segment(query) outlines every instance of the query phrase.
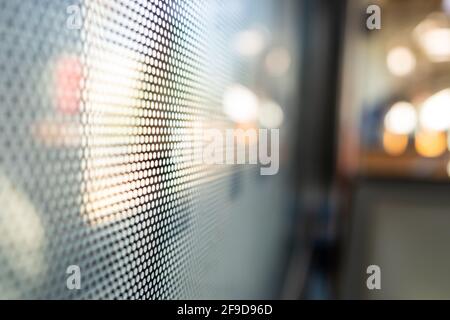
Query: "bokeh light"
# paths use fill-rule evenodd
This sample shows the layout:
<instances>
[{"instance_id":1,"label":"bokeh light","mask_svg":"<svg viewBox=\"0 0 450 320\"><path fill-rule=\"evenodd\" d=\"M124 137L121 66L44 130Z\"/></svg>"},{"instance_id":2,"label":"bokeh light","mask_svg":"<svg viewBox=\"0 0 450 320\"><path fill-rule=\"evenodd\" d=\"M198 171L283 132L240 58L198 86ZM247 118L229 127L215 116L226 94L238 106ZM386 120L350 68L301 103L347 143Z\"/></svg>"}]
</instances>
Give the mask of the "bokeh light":
<instances>
[{"instance_id":1,"label":"bokeh light","mask_svg":"<svg viewBox=\"0 0 450 320\"><path fill-rule=\"evenodd\" d=\"M275 76L281 76L287 73L291 65L291 56L287 48L282 47L278 47L271 50L267 55L265 61L265 66L266 70L270 75Z\"/></svg>"},{"instance_id":2,"label":"bokeh light","mask_svg":"<svg viewBox=\"0 0 450 320\"><path fill-rule=\"evenodd\" d=\"M260 124L264 127L269 128L278 128L283 124L284 115L282 109L276 102L269 100L261 103L258 116Z\"/></svg>"},{"instance_id":3,"label":"bokeh light","mask_svg":"<svg viewBox=\"0 0 450 320\"><path fill-rule=\"evenodd\" d=\"M238 123L245 123L254 121L257 117L258 111L258 97L248 88L238 84L234 84L227 89L224 95L223 99L223 103L224 113L229 116L229 118Z\"/></svg>"},{"instance_id":4,"label":"bokeh light","mask_svg":"<svg viewBox=\"0 0 450 320\"><path fill-rule=\"evenodd\" d=\"M446 89L441 91L430 97L426 100L422 107L420 111L420 123L422 127L428 130L441 131L447 130L450 126L450 89Z\"/></svg>"},{"instance_id":5,"label":"bokeh light","mask_svg":"<svg viewBox=\"0 0 450 320\"><path fill-rule=\"evenodd\" d=\"M250 57L255 56L261 53L264 48L266 44L266 38L264 32L259 29L255 28L253 29L243 30L237 34L234 40L234 48L239 54L243 56Z\"/></svg>"},{"instance_id":6,"label":"bokeh light","mask_svg":"<svg viewBox=\"0 0 450 320\"><path fill-rule=\"evenodd\" d=\"M385 117L384 123L386 130L391 133L398 134L403 134L407 135L412 133L415 129L417 124L417 114L414 106L407 102L398 102L393 105L387 113Z\"/></svg>"},{"instance_id":7,"label":"bokeh light","mask_svg":"<svg viewBox=\"0 0 450 320\"><path fill-rule=\"evenodd\" d=\"M431 61L436 62L441 62L450 61L450 27L446 15L435 15L420 23L415 31L416 37L419 43Z\"/></svg>"},{"instance_id":8,"label":"bokeh light","mask_svg":"<svg viewBox=\"0 0 450 320\"><path fill-rule=\"evenodd\" d=\"M404 134L398 134L392 133L388 131L383 132L383 147L386 153L393 156L398 156L402 154L406 151L408 144L408 136Z\"/></svg>"},{"instance_id":9,"label":"bokeh light","mask_svg":"<svg viewBox=\"0 0 450 320\"><path fill-rule=\"evenodd\" d=\"M389 70L393 75L401 77L405 76L413 72L416 66L416 59L414 54L409 48L400 46L392 49L388 52L387 59L387 65Z\"/></svg>"}]
</instances>

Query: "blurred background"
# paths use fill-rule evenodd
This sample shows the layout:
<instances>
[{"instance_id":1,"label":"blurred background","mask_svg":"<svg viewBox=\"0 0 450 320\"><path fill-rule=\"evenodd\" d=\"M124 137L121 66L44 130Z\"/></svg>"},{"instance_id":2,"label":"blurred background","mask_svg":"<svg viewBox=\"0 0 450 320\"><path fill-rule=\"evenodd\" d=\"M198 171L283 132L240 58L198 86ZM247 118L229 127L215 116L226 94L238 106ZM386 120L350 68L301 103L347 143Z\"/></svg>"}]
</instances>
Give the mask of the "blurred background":
<instances>
[{"instance_id":1,"label":"blurred background","mask_svg":"<svg viewBox=\"0 0 450 320\"><path fill-rule=\"evenodd\" d=\"M449 1L379 1L382 19L381 30L367 31L360 22L360 14L370 4L359 1L350 1L348 5L343 57L341 61L337 172L337 187L341 198L340 205L341 229L342 251L337 293L342 297L419 299L448 298L450 283L446 274L450 262L446 247L449 221L448 180L450 175L449 152L449 86L450 48ZM382 290L369 291L357 276L365 277L365 268L371 264L380 266L383 276Z\"/></svg>"},{"instance_id":2,"label":"blurred background","mask_svg":"<svg viewBox=\"0 0 450 320\"><path fill-rule=\"evenodd\" d=\"M0 299L446 299L450 299L450 254L446 246L450 239L450 1L444 0L189 0L22 0L0 0ZM195 131L197 127L217 129L279 129L279 172L272 176L262 176L256 165L215 165L189 160L204 142ZM381 290L369 290L366 283L368 266L377 265L381 271ZM81 288L72 291L67 285L68 267L76 265L81 271ZM367 24L376 14L379 29ZM239 142L249 148L256 142L249 139Z\"/></svg>"}]
</instances>

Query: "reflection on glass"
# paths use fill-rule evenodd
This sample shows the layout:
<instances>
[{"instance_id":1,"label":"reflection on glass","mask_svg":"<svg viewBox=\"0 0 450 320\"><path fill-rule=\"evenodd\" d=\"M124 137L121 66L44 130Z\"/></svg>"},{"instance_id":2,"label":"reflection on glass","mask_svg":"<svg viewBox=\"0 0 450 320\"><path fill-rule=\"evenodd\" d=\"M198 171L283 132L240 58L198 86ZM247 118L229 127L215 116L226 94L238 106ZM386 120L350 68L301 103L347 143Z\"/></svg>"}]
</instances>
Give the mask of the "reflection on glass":
<instances>
[{"instance_id":1,"label":"reflection on glass","mask_svg":"<svg viewBox=\"0 0 450 320\"><path fill-rule=\"evenodd\" d=\"M223 103L224 113L230 117L234 121L238 123L248 123L256 120L258 112L258 103L259 105L258 97L249 89L243 86L238 84L234 84L225 91L223 99Z\"/></svg>"},{"instance_id":2,"label":"reflection on glass","mask_svg":"<svg viewBox=\"0 0 450 320\"><path fill-rule=\"evenodd\" d=\"M385 131L383 135L383 147L386 153L393 156L398 156L402 154L406 151L408 144L408 136L404 134L398 134L392 133L388 131Z\"/></svg>"},{"instance_id":3,"label":"reflection on glass","mask_svg":"<svg viewBox=\"0 0 450 320\"><path fill-rule=\"evenodd\" d=\"M286 48L278 47L271 50L266 57L265 62L265 66L266 70L270 75L275 76L281 76L287 73L291 65L291 56L289 52Z\"/></svg>"},{"instance_id":4,"label":"reflection on glass","mask_svg":"<svg viewBox=\"0 0 450 320\"><path fill-rule=\"evenodd\" d=\"M262 101L259 111L259 121L262 126L268 128L278 128L282 125L284 116L282 109L276 102L270 100L268 101Z\"/></svg>"}]
</instances>

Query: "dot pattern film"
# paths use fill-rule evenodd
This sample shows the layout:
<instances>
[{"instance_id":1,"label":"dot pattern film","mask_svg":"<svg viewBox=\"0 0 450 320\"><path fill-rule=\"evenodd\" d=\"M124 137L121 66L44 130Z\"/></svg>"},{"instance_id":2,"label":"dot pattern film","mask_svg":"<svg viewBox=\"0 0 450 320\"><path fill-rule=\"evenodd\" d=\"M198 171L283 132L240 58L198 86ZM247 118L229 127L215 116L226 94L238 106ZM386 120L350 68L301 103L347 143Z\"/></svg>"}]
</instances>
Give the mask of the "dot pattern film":
<instances>
[{"instance_id":1,"label":"dot pattern film","mask_svg":"<svg viewBox=\"0 0 450 320\"><path fill-rule=\"evenodd\" d=\"M194 298L258 298L272 284L275 267L267 261L276 259L281 237L268 230L282 230L280 218L273 215L270 207L247 210L241 198L270 198L270 186L251 187L260 184L257 169L239 166L212 166L187 160L195 158L195 148L201 143L195 133L195 126L226 128L233 124L222 112L222 95L231 83L249 81L248 71L232 51L232 38L247 22L239 1L188 0L159 0L23 1L0 0L0 102L0 298L163 299ZM80 266L81 290L67 289L67 268L72 265ZM264 253L256 253L255 247L264 247ZM263 8L268 1L257 2ZM263 228L254 221L263 221Z\"/></svg>"}]
</instances>

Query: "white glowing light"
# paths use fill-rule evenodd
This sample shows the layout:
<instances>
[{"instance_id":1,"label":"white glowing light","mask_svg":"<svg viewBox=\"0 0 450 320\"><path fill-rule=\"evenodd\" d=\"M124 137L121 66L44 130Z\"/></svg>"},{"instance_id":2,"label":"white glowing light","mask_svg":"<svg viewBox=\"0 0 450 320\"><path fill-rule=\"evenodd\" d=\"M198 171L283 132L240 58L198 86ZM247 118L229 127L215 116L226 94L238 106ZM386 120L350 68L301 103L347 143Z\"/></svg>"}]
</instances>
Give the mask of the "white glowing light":
<instances>
[{"instance_id":1,"label":"white glowing light","mask_svg":"<svg viewBox=\"0 0 450 320\"><path fill-rule=\"evenodd\" d=\"M264 127L271 129L272 128L278 128L283 124L284 115L282 109L276 102L272 101L266 101L261 104L258 116L260 124Z\"/></svg>"},{"instance_id":2,"label":"white glowing light","mask_svg":"<svg viewBox=\"0 0 450 320\"><path fill-rule=\"evenodd\" d=\"M265 60L265 66L266 70L270 75L275 76L280 76L285 74L289 69L291 65L291 56L289 52L286 48L281 47L275 48L270 51L267 56Z\"/></svg>"},{"instance_id":3,"label":"white glowing light","mask_svg":"<svg viewBox=\"0 0 450 320\"><path fill-rule=\"evenodd\" d=\"M386 130L393 134L406 135L411 134L415 130L417 123L417 114L414 106L407 102L398 102L392 106L385 116L384 122Z\"/></svg>"},{"instance_id":4,"label":"white glowing light","mask_svg":"<svg viewBox=\"0 0 450 320\"><path fill-rule=\"evenodd\" d=\"M437 29L431 30L424 34L423 44L429 55L436 61L447 61L450 57L450 29L444 28Z\"/></svg>"},{"instance_id":5,"label":"white glowing light","mask_svg":"<svg viewBox=\"0 0 450 320\"><path fill-rule=\"evenodd\" d=\"M446 89L437 93L426 100L420 111L420 123L422 127L429 130L438 131L444 131L450 128L450 89Z\"/></svg>"},{"instance_id":6,"label":"white glowing light","mask_svg":"<svg viewBox=\"0 0 450 320\"><path fill-rule=\"evenodd\" d=\"M416 27L415 34L419 43L431 61L436 62L441 62L450 61L450 26L447 17L443 14L436 14L430 17Z\"/></svg>"},{"instance_id":7,"label":"white glowing light","mask_svg":"<svg viewBox=\"0 0 450 320\"><path fill-rule=\"evenodd\" d=\"M401 77L401 76L405 76L411 73L415 69L416 65L416 59L413 53L409 48L405 47L395 47L389 51L387 58L387 65L389 70L393 75Z\"/></svg>"},{"instance_id":8,"label":"white glowing light","mask_svg":"<svg viewBox=\"0 0 450 320\"><path fill-rule=\"evenodd\" d=\"M248 30L244 30L237 34L234 40L234 48L240 55L245 56L255 56L261 53L264 48L266 44L265 34L261 30L255 29L250 29Z\"/></svg>"},{"instance_id":9,"label":"white glowing light","mask_svg":"<svg viewBox=\"0 0 450 320\"><path fill-rule=\"evenodd\" d=\"M239 84L235 84L228 88L225 93L223 99L223 103L224 113L230 117L234 121L240 123L245 123L253 121L257 118L258 108L258 99L256 95L249 89Z\"/></svg>"},{"instance_id":10,"label":"white glowing light","mask_svg":"<svg viewBox=\"0 0 450 320\"><path fill-rule=\"evenodd\" d=\"M111 13L105 1L93 1L85 20L83 32L96 41L94 46L88 47L87 53L84 58L89 71L86 75L85 80L83 97L85 101L83 116L84 129L88 133L82 136L82 144L92 157L82 160L82 175L94 178L85 180L81 186L83 201L80 207L80 213L83 219L91 226L100 225L128 217L134 214L132 201L134 196L130 191L135 188L136 177L128 172L125 164L129 158L129 151L127 145L131 139L138 137L138 132L135 121L129 119L138 115L135 108L143 98L142 82L144 71L144 64L140 58L139 53L127 46L120 46L115 43L123 43L124 39L120 34L130 38L135 34L135 30L124 27L120 32L111 32L107 26ZM99 37L99 30L103 31Z\"/></svg>"}]
</instances>

